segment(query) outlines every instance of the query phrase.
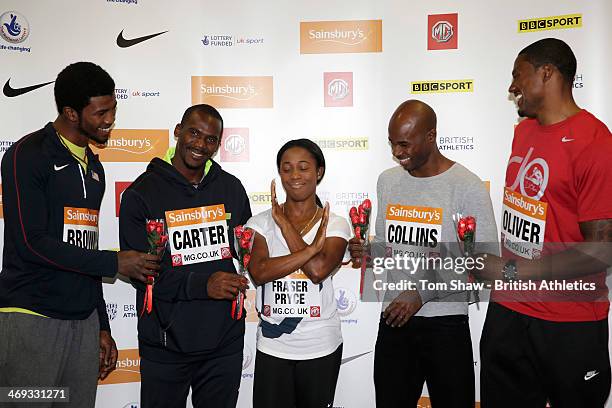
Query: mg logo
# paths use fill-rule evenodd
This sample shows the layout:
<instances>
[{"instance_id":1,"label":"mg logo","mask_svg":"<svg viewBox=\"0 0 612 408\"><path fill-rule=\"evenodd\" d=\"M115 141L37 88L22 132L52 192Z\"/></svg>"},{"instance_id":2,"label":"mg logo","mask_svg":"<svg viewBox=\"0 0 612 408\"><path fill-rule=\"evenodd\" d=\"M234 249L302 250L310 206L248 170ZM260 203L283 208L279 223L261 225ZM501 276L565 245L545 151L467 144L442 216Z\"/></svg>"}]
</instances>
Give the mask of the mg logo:
<instances>
[{"instance_id":1,"label":"mg logo","mask_svg":"<svg viewBox=\"0 0 612 408\"><path fill-rule=\"evenodd\" d=\"M249 128L228 128L224 129L222 138L223 144L220 153L221 161L226 162L242 162L249 161Z\"/></svg>"},{"instance_id":2,"label":"mg logo","mask_svg":"<svg viewBox=\"0 0 612 408\"><path fill-rule=\"evenodd\" d=\"M439 43L444 43L449 41L453 37L454 33L453 26L449 22L445 21L439 21L433 26L432 30L431 35L434 40Z\"/></svg>"},{"instance_id":3,"label":"mg logo","mask_svg":"<svg viewBox=\"0 0 612 408\"><path fill-rule=\"evenodd\" d=\"M458 49L458 13L450 13L448 14L444 14L428 15L427 36L427 49L431 50Z\"/></svg>"},{"instance_id":4,"label":"mg logo","mask_svg":"<svg viewBox=\"0 0 612 408\"><path fill-rule=\"evenodd\" d=\"M347 82L341 79L335 79L330 82L328 86L328 94L332 99L337 100L344 99L349 93L349 86Z\"/></svg>"},{"instance_id":5,"label":"mg logo","mask_svg":"<svg viewBox=\"0 0 612 408\"><path fill-rule=\"evenodd\" d=\"M353 72L324 72L324 107L349 107L353 106Z\"/></svg>"},{"instance_id":6,"label":"mg logo","mask_svg":"<svg viewBox=\"0 0 612 408\"><path fill-rule=\"evenodd\" d=\"M239 134L231 134L226 139L224 143L225 150L234 155L238 155L242 153L245 149L246 145L244 138Z\"/></svg>"}]
</instances>

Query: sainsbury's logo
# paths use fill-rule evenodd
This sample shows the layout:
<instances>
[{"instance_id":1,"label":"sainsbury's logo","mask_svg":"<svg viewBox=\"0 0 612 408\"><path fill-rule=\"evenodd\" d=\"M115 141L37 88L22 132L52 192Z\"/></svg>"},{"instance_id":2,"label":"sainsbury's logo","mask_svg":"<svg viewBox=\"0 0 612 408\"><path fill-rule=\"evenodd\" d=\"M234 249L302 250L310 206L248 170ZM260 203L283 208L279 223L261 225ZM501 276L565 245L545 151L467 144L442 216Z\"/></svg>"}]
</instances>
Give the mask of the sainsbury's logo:
<instances>
[{"instance_id":1,"label":"sainsbury's logo","mask_svg":"<svg viewBox=\"0 0 612 408\"><path fill-rule=\"evenodd\" d=\"M214 106L218 108L273 108L273 78L270 76L192 76L192 104L206 103Z\"/></svg>"},{"instance_id":2,"label":"sainsbury's logo","mask_svg":"<svg viewBox=\"0 0 612 408\"><path fill-rule=\"evenodd\" d=\"M333 53L351 53L374 52L382 52L382 20L357 20L353 21L326 21L300 22L300 54L306 54Z\"/></svg>"},{"instance_id":3,"label":"sainsbury's logo","mask_svg":"<svg viewBox=\"0 0 612 408\"><path fill-rule=\"evenodd\" d=\"M118 350L118 356L116 369L112 372L109 375L105 380L99 381L99 385L118 384L125 383L140 382L140 358L138 349L126 349L122 350Z\"/></svg>"},{"instance_id":4,"label":"sainsbury's logo","mask_svg":"<svg viewBox=\"0 0 612 408\"><path fill-rule=\"evenodd\" d=\"M105 145L90 145L95 154L99 154L101 162L148 162L155 157L163 157L169 146L169 131L166 129L114 129L111 134L111 137Z\"/></svg>"}]
</instances>

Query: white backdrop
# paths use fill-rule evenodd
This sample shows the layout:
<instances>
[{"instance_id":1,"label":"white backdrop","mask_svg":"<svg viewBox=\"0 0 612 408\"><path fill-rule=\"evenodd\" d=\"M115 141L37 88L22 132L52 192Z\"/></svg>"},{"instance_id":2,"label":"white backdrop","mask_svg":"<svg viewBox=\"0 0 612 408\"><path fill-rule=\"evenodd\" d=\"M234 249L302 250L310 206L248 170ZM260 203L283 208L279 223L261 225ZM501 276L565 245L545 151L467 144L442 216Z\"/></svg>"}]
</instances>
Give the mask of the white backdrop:
<instances>
[{"instance_id":1,"label":"white backdrop","mask_svg":"<svg viewBox=\"0 0 612 408\"><path fill-rule=\"evenodd\" d=\"M253 214L269 208L269 182L276 175L275 154L286 140L305 137L318 141L326 154L327 171L318 193L338 214L347 215L349 207L374 196L377 174L395 164L391 158L386 129L389 116L401 101L419 97L437 111L439 143L445 155L462 163L490 183L493 204L499 220L504 172L517 115L507 93L516 52L535 40L551 36L567 40L578 57L575 100L609 125L612 118L610 29L612 3L604 0L573 2L517 0L512 2L478 0L429 2L344 0L340 1L261 1L61 0L52 1L1 0L2 24L11 22L4 12L17 11L17 21L29 34L0 36L0 83L14 89L53 81L60 70L71 62L86 60L98 63L115 78L119 108L112 142L101 154L107 174L107 188L101 211L100 249L118 248L116 201L121 189L143 171L151 158L175 143L171 130L191 103L206 102L219 107L226 125L224 144L216 158L225 169L238 176L250 194ZM374 407L372 372L374 346L380 305L358 302L358 273L344 268L334 278L343 320L344 356L335 401L336 407ZM138 407L139 387L134 289L119 280L103 285L114 336L120 350L119 368L98 390L97 407ZM15 97L0 96L1 119L0 154L14 141L56 117L51 84ZM247 325L244 368L239 407L250 407L254 362L256 316L252 312ZM413 93L413 81L470 80L469 92ZM571 15L578 27L555 27L549 31L521 32L519 20ZM476 370L480 369L478 345L486 304L470 308ZM117 39L120 33L128 41L155 33L159 35L127 47ZM455 47L428 50L428 38L433 47Z\"/></svg>"}]
</instances>

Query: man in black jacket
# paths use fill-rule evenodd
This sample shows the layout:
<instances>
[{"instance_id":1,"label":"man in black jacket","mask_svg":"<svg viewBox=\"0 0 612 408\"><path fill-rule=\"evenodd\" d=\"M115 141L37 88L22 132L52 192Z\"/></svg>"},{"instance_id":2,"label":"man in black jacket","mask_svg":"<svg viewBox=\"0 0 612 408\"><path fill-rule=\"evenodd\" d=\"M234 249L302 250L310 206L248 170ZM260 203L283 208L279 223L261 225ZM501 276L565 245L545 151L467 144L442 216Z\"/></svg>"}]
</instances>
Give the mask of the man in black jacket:
<instances>
[{"instance_id":1,"label":"man in black jacket","mask_svg":"<svg viewBox=\"0 0 612 408\"><path fill-rule=\"evenodd\" d=\"M4 230L3 266L0 275L0 387L68 387L70 403L65 406L93 407L95 403L97 378L104 379L115 367L118 352L112 338L102 291L101 277L113 277L118 273L143 282L159 268L157 257L134 251L115 252L98 250L98 216L105 185L104 171L98 159L88 147L88 142L104 143L108 140L115 117L116 105L113 80L103 69L93 63L79 62L66 67L57 77L54 90L59 115L55 121L15 142L3 156L1 170L3 184Z\"/></svg>"},{"instance_id":2,"label":"man in black jacket","mask_svg":"<svg viewBox=\"0 0 612 408\"><path fill-rule=\"evenodd\" d=\"M232 259L234 252L233 227L247 222L251 215L249 200L239 179L224 171L212 158L221 144L223 122L219 112L209 105L196 105L187 109L174 131L177 142L176 149L170 149L164 160L154 158L145 171L123 194L120 212L120 244L122 249L148 250L146 221L163 219L167 227L168 244L161 261L161 271L152 288L152 313L143 310L146 287L137 281L138 332L141 361L141 404L142 408L161 407L184 407L191 386L193 407L236 407L241 376L244 327L244 320L231 319L231 303L239 291L247 288L247 279L237 274Z\"/></svg>"}]
</instances>

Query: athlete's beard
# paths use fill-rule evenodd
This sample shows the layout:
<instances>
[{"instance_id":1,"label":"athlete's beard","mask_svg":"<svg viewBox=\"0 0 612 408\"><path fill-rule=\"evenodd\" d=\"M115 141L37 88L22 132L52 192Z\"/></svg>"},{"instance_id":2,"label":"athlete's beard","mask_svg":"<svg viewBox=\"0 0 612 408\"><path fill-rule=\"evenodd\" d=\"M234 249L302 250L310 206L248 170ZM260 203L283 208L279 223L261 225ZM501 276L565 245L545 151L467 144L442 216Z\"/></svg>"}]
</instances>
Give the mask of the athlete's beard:
<instances>
[{"instance_id":1,"label":"athlete's beard","mask_svg":"<svg viewBox=\"0 0 612 408\"><path fill-rule=\"evenodd\" d=\"M78 130L79 132L95 142L96 144L105 145L110 137L107 137L103 139L97 134L97 129L96 127L96 131L93 132L87 131L83 125L83 120L80 116L79 121Z\"/></svg>"}]
</instances>

